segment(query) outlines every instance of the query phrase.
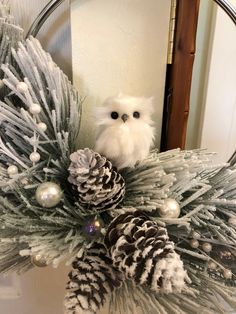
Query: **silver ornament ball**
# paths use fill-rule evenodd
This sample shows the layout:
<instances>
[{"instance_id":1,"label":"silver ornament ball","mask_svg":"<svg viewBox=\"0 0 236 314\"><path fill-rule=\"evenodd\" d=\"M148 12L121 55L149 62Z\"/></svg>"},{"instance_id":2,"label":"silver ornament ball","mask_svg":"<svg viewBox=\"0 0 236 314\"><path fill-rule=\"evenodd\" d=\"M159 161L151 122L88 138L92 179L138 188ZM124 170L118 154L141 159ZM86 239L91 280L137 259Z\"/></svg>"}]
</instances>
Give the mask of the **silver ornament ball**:
<instances>
[{"instance_id":1,"label":"silver ornament ball","mask_svg":"<svg viewBox=\"0 0 236 314\"><path fill-rule=\"evenodd\" d=\"M41 131L45 132L47 129L47 125L45 123L41 122L37 124L37 126Z\"/></svg>"},{"instance_id":2,"label":"silver ornament ball","mask_svg":"<svg viewBox=\"0 0 236 314\"><path fill-rule=\"evenodd\" d=\"M26 83L24 82L19 82L16 87L19 92L22 93L26 93L28 91L28 87Z\"/></svg>"},{"instance_id":3,"label":"silver ornament ball","mask_svg":"<svg viewBox=\"0 0 236 314\"><path fill-rule=\"evenodd\" d=\"M36 191L36 199L39 204L43 207L47 208L51 208L55 206L61 201L62 193L60 186L55 183L51 182L46 182L39 185Z\"/></svg>"},{"instance_id":4,"label":"silver ornament ball","mask_svg":"<svg viewBox=\"0 0 236 314\"><path fill-rule=\"evenodd\" d=\"M203 251L207 252L208 253L212 251L212 245L209 243L203 243L202 246Z\"/></svg>"},{"instance_id":5,"label":"silver ornament ball","mask_svg":"<svg viewBox=\"0 0 236 314\"><path fill-rule=\"evenodd\" d=\"M163 204L161 208L158 210L160 217L165 218L178 218L180 214L180 206L178 202L174 199L170 198L166 198L168 199L165 199Z\"/></svg>"},{"instance_id":6,"label":"silver ornament ball","mask_svg":"<svg viewBox=\"0 0 236 314\"><path fill-rule=\"evenodd\" d=\"M41 111L42 110L40 105L36 103L35 103L33 104L29 107L29 109L30 113L34 115L36 115L40 113Z\"/></svg>"},{"instance_id":7,"label":"silver ornament ball","mask_svg":"<svg viewBox=\"0 0 236 314\"><path fill-rule=\"evenodd\" d=\"M32 255L31 258L31 262L34 266L41 267L46 267L48 265L47 261L42 255L38 254L36 255Z\"/></svg>"},{"instance_id":8,"label":"silver ornament ball","mask_svg":"<svg viewBox=\"0 0 236 314\"><path fill-rule=\"evenodd\" d=\"M31 153L29 157L31 161L36 163L36 162L40 161L40 154L38 152L34 152L32 153Z\"/></svg>"},{"instance_id":9,"label":"silver ornament ball","mask_svg":"<svg viewBox=\"0 0 236 314\"><path fill-rule=\"evenodd\" d=\"M17 174L18 174L18 168L14 165L12 165L7 168L7 172L9 176L13 176Z\"/></svg>"}]
</instances>

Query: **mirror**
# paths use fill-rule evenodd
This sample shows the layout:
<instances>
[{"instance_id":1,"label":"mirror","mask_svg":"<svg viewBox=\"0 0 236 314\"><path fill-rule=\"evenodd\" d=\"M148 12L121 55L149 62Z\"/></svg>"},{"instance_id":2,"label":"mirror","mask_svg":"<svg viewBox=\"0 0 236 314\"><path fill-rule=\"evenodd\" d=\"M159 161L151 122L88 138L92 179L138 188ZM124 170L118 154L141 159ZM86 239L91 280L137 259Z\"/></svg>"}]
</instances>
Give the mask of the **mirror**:
<instances>
[{"instance_id":1,"label":"mirror","mask_svg":"<svg viewBox=\"0 0 236 314\"><path fill-rule=\"evenodd\" d=\"M190 104L190 113L188 125L186 149L199 148L206 148L210 151L218 152L217 161L227 161L233 153L236 147L236 91L235 87L236 77L236 27L223 10L212 1L201 1L200 5L199 20L198 24L196 56L194 65ZM231 0L232 5L236 7L236 0Z\"/></svg>"}]
</instances>

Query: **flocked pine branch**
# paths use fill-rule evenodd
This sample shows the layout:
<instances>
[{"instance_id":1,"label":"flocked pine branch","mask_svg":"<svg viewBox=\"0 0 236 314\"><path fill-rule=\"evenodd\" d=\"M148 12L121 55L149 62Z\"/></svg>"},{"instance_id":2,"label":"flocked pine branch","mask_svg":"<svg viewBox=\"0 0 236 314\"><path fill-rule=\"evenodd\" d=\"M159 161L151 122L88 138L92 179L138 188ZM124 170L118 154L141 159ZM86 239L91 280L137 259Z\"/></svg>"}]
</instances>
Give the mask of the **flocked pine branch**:
<instances>
[{"instance_id":1,"label":"flocked pine branch","mask_svg":"<svg viewBox=\"0 0 236 314\"><path fill-rule=\"evenodd\" d=\"M1 0L0 3L0 64L7 63L11 65L12 67L16 65L12 58L12 56L11 49L16 47L19 41L23 40L23 29L16 25L14 19L14 18L11 14L9 5L9 1L3 0ZM0 70L0 79L3 79L4 75L4 71ZM2 100L5 93L1 92L1 98ZM2 83L0 86L1 90L2 89L4 85Z\"/></svg>"},{"instance_id":2,"label":"flocked pine branch","mask_svg":"<svg viewBox=\"0 0 236 314\"><path fill-rule=\"evenodd\" d=\"M30 266L30 260L24 257L33 253L43 252L49 259L54 261L75 250L82 241L80 236L81 224L81 217L74 209L72 202L65 199L60 206L52 211L42 209L32 196L39 183L49 180L59 181L66 194L66 185L68 174L67 169L69 165L69 156L76 148L77 139L80 123L81 101L76 90L72 86L68 79L51 58L42 48L36 39L31 38L24 43L19 43L18 49L12 49L12 56L19 67L14 72L9 64L3 64L1 68L5 77L3 81L10 91L4 102L0 102L0 151L1 173L0 221L2 226L0 253L1 251L0 268L3 272L13 268L18 269ZM32 162L30 157L32 153L39 153L40 161ZM15 166L18 172L10 177L8 170L9 166Z\"/></svg>"}]
</instances>

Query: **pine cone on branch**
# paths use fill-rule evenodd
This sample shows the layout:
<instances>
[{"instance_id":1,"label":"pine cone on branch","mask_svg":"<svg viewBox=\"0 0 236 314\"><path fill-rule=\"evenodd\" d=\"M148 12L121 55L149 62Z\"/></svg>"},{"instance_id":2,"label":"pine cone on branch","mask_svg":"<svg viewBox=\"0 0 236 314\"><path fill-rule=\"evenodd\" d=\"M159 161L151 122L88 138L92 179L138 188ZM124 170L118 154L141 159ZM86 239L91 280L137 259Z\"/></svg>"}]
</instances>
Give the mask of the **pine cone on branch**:
<instances>
[{"instance_id":1,"label":"pine cone on branch","mask_svg":"<svg viewBox=\"0 0 236 314\"><path fill-rule=\"evenodd\" d=\"M71 162L69 169L70 175L68 179L73 185L77 186L79 202L84 207L93 210L98 210L114 209L123 199L125 191L125 183L123 177L113 169L111 162L104 157L88 148L85 149L76 151L70 156Z\"/></svg>"},{"instance_id":2,"label":"pine cone on branch","mask_svg":"<svg viewBox=\"0 0 236 314\"><path fill-rule=\"evenodd\" d=\"M126 275L126 278L133 279L136 283L149 286L152 291L166 293L181 292L185 285L185 280L189 280L187 274L183 267L183 263L180 259L180 256L174 251L174 243L169 241L169 237L165 228L159 226L147 216L138 210L133 212L128 212L119 216L112 221L107 231L105 238L105 244L113 261L113 265Z\"/></svg>"},{"instance_id":3,"label":"pine cone on branch","mask_svg":"<svg viewBox=\"0 0 236 314\"><path fill-rule=\"evenodd\" d=\"M104 245L99 243L94 243L91 247L85 251L81 258L78 255L72 265L73 269L68 276L70 280L67 285L68 292L65 299L66 314L95 314L103 306L107 298L115 288L120 287L122 283L123 277L122 273L121 273L112 266L112 261L107 255L107 251Z\"/></svg>"}]
</instances>

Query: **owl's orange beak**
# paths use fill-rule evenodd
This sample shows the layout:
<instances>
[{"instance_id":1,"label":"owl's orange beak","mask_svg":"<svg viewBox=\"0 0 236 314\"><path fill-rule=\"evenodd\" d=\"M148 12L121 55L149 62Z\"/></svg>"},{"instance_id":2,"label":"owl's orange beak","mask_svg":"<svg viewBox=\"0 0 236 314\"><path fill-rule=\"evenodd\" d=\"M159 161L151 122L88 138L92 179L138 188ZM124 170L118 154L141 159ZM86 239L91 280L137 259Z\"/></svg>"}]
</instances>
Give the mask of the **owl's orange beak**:
<instances>
[{"instance_id":1,"label":"owl's orange beak","mask_svg":"<svg viewBox=\"0 0 236 314\"><path fill-rule=\"evenodd\" d=\"M121 117L121 119L122 119L124 123L128 120L129 116L127 114L123 114Z\"/></svg>"}]
</instances>

